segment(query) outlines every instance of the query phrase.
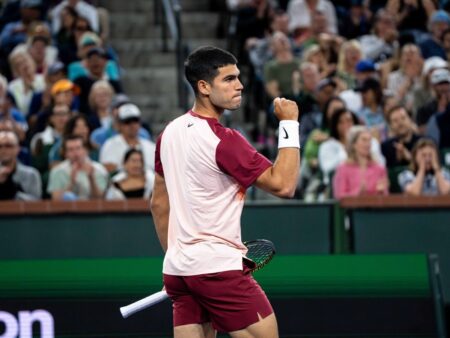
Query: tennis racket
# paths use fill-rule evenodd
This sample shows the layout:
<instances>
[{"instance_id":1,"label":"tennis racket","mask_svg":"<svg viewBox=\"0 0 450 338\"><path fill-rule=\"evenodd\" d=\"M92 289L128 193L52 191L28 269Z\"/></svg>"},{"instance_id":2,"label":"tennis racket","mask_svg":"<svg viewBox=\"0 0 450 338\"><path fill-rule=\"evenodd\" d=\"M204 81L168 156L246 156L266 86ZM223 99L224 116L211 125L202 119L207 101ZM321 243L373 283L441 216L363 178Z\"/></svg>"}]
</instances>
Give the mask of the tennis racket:
<instances>
[{"instance_id":1,"label":"tennis racket","mask_svg":"<svg viewBox=\"0 0 450 338\"><path fill-rule=\"evenodd\" d=\"M244 243L248 250L245 260L250 269L251 272L257 271L269 263L275 254L275 246L271 241L264 239L259 239L250 241ZM163 301L168 298L166 291L162 290L126 306L119 308L123 318L126 318L137 312Z\"/></svg>"}]
</instances>

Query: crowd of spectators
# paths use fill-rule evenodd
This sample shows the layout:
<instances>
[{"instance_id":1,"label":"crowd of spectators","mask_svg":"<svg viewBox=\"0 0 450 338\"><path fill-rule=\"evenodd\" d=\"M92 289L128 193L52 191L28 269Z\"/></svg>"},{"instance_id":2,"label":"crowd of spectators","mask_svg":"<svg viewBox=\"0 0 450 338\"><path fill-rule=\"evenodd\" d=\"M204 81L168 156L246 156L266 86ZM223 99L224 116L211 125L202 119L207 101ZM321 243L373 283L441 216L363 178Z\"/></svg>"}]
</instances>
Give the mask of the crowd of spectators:
<instances>
[{"instance_id":1,"label":"crowd of spectators","mask_svg":"<svg viewBox=\"0 0 450 338\"><path fill-rule=\"evenodd\" d=\"M364 195L383 195L391 193L403 193L413 195L449 195L450 173L450 88L450 2L441 0L248 0L227 0L231 29L237 42L233 46L245 70L248 99L245 109L246 122L253 126L253 141L269 156L275 153L277 126L271 103L274 97L283 96L296 101L300 109L300 131L302 163L297 197L309 201Z\"/></svg>"},{"instance_id":2,"label":"crowd of spectators","mask_svg":"<svg viewBox=\"0 0 450 338\"><path fill-rule=\"evenodd\" d=\"M105 199L148 198L153 187L155 146L148 127L142 120L141 111L123 92L121 81L121 68L114 50L108 43L109 27L108 11L96 5L94 1L72 0L9 0L2 3L0 19L0 200L37 200L46 198L56 200Z\"/></svg>"},{"instance_id":3,"label":"crowd of spectators","mask_svg":"<svg viewBox=\"0 0 450 338\"><path fill-rule=\"evenodd\" d=\"M300 131L302 162L297 198L312 201L367 194L403 193L413 195L449 195L450 168L450 0L222 0L227 8L227 32L231 49L239 58L247 94L244 110L246 121L253 129L248 138L270 158L275 154L277 126L272 104L274 97L282 96L296 101L300 108ZM140 109L123 92L119 60L108 42L109 26L107 9L95 6L95 0L8 0L3 3L0 20L0 199L34 200L38 199L71 200L96 198L117 199L150 196L153 183L155 145L148 125L143 122Z\"/></svg>"}]
</instances>

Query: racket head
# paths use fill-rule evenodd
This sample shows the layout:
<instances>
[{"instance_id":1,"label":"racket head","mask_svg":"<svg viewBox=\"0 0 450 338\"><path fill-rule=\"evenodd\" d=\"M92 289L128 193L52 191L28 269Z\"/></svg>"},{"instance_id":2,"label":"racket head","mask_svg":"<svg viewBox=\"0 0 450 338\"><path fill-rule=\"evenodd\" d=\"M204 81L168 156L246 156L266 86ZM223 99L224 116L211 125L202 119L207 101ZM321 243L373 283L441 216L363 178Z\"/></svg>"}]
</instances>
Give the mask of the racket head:
<instances>
[{"instance_id":1,"label":"racket head","mask_svg":"<svg viewBox=\"0 0 450 338\"><path fill-rule=\"evenodd\" d=\"M274 244L270 240L264 239L257 239L253 240L244 242L244 244L248 250L246 257L248 259L253 263L251 267L250 265L251 272L257 271L269 263L275 254L276 252Z\"/></svg>"}]
</instances>

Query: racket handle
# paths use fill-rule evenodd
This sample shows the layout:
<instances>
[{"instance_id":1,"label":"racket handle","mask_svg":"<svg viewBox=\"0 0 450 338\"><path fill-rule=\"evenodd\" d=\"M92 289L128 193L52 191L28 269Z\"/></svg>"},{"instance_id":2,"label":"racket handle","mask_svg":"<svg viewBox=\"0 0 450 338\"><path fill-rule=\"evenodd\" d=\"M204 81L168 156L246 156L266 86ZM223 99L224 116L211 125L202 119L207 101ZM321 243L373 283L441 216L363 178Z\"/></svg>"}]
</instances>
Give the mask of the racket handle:
<instances>
[{"instance_id":1,"label":"racket handle","mask_svg":"<svg viewBox=\"0 0 450 338\"><path fill-rule=\"evenodd\" d=\"M126 318L137 312L161 302L168 298L166 291L162 290L128 305L120 308L120 312L121 312L123 318Z\"/></svg>"}]
</instances>

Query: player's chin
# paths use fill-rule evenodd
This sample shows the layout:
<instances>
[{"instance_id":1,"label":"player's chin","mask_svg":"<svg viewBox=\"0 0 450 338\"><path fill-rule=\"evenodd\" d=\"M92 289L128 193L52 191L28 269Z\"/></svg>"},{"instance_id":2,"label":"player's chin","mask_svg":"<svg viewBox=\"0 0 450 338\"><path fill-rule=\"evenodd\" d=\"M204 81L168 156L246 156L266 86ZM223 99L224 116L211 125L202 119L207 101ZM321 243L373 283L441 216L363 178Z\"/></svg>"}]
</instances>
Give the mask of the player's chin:
<instances>
[{"instance_id":1,"label":"player's chin","mask_svg":"<svg viewBox=\"0 0 450 338\"><path fill-rule=\"evenodd\" d=\"M229 104L227 108L229 110L234 110L238 109L241 105L242 99L241 101L241 97L235 97Z\"/></svg>"}]
</instances>

